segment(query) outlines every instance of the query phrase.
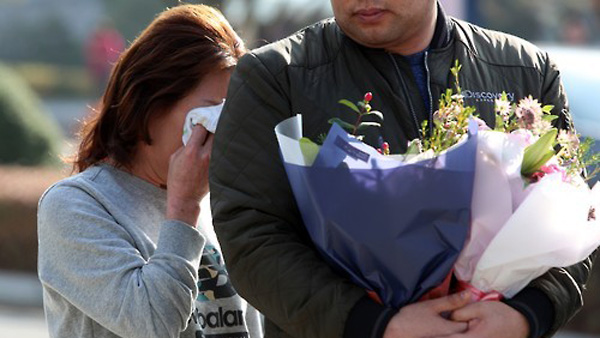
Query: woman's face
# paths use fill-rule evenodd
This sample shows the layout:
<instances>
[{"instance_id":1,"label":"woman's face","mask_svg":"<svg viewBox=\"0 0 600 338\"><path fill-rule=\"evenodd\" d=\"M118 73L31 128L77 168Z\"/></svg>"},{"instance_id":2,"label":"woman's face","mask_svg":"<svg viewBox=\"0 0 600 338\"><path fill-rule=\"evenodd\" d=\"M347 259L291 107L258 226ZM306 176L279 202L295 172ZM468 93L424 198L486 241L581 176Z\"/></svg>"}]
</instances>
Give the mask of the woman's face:
<instances>
[{"instance_id":1,"label":"woman's face","mask_svg":"<svg viewBox=\"0 0 600 338\"><path fill-rule=\"evenodd\" d=\"M134 163L135 173L147 180L158 185L166 185L170 158L175 151L183 146L182 141L183 126L187 113L191 110L198 107L218 105L225 99L230 78L231 70L224 70L207 74L197 87L192 90L189 95L180 100L171 110L149 122L149 130L152 141L151 146L141 142Z\"/></svg>"}]
</instances>

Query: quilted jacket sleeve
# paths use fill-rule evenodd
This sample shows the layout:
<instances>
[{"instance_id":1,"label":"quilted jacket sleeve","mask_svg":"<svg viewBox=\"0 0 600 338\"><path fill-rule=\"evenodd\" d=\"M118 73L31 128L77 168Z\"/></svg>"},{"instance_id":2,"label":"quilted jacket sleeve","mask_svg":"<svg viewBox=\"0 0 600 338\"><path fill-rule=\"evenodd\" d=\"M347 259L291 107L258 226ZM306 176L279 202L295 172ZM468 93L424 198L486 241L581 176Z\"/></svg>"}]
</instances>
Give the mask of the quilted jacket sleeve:
<instances>
[{"instance_id":1,"label":"quilted jacket sleeve","mask_svg":"<svg viewBox=\"0 0 600 338\"><path fill-rule=\"evenodd\" d=\"M269 69L252 53L242 58L232 78L225 107L219 123L214 144L210 170L210 189L215 229L222 247L231 278L239 293L279 327L294 337L342 337L348 314L358 300L365 295L364 291L334 273L326 263L318 256L305 230L282 164L274 131L275 124L292 115L285 84L285 72Z\"/></svg>"}]
</instances>

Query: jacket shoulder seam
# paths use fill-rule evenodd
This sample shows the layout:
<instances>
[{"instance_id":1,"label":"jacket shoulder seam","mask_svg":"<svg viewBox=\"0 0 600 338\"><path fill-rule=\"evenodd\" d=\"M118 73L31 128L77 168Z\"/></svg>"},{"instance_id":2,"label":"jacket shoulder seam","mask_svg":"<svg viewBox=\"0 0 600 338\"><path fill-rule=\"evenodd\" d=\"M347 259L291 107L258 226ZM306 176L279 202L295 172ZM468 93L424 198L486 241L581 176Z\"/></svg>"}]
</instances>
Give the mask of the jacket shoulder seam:
<instances>
[{"instance_id":1,"label":"jacket shoulder seam","mask_svg":"<svg viewBox=\"0 0 600 338\"><path fill-rule=\"evenodd\" d=\"M531 69L535 71L540 75L543 76L544 72L539 68L533 65L515 64L511 64L496 62L494 62L482 57L476 50L473 50L465 40L464 42L465 37L458 33L457 41L462 44L469 54L471 54L474 58L491 66L507 68L514 68ZM453 19L452 23L453 22L455 29L465 30L465 25L473 25L468 23L461 24L460 20ZM485 28L479 27L481 29L486 31L495 32ZM467 35L467 32L463 32L462 34ZM471 42L475 45L475 40ZM528 53L528 55L532 56L531 53ZM496 33L502 33L501 31Z\"/></svg>"}]
</instances>

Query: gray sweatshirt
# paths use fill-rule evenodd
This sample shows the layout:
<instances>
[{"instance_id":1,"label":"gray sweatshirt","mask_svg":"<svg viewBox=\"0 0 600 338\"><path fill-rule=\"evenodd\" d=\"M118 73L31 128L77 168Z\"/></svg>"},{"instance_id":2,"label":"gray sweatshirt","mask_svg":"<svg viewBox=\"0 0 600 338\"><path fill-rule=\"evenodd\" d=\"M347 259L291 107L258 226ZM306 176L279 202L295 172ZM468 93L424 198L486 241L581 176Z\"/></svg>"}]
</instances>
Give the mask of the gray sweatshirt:
<instances>
[{"instance_id":1,"label":"gray sweatshirt","mask_svg":"<svg viewBox=\"0 0 600 338\"><path fill-rule=\"evenodd\" d=\"M165 220L166 191L109 165L99 165L53 185L40 199L38 214L38 234L39 242L38 273L43 286L46 317L51 337L222 337L262 337L262 323L260 314L239 297L229 282L211 222L200 222L197 230L180 221Z\"/></svg>"}]
</instances>

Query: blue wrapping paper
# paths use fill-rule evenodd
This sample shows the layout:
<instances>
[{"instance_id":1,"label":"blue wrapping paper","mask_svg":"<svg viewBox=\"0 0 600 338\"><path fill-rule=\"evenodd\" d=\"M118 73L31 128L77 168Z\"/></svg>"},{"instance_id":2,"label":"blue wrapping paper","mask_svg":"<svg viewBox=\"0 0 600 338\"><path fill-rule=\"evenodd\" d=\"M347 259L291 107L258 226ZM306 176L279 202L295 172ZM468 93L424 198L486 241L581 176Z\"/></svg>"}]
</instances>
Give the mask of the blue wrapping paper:
<instances>
[{"instance_id":1,"label":"blue wrapping paper","mask_svg":"<svg viewBox=\"0 0 600 338\"><path fill-rule=\"evenodd\" d=\"M397 308L416 301L428 291L441 283L451 270L463 247L469 231L477 138L471 136L460 145L435 158L411 164L406 164L378 154L346 133L338 125L333 125L314 163L310 167L283 162L304 222L313 242L326 261L361 287L376 292L384 304Z\"/></svg>"}]
</instances>

